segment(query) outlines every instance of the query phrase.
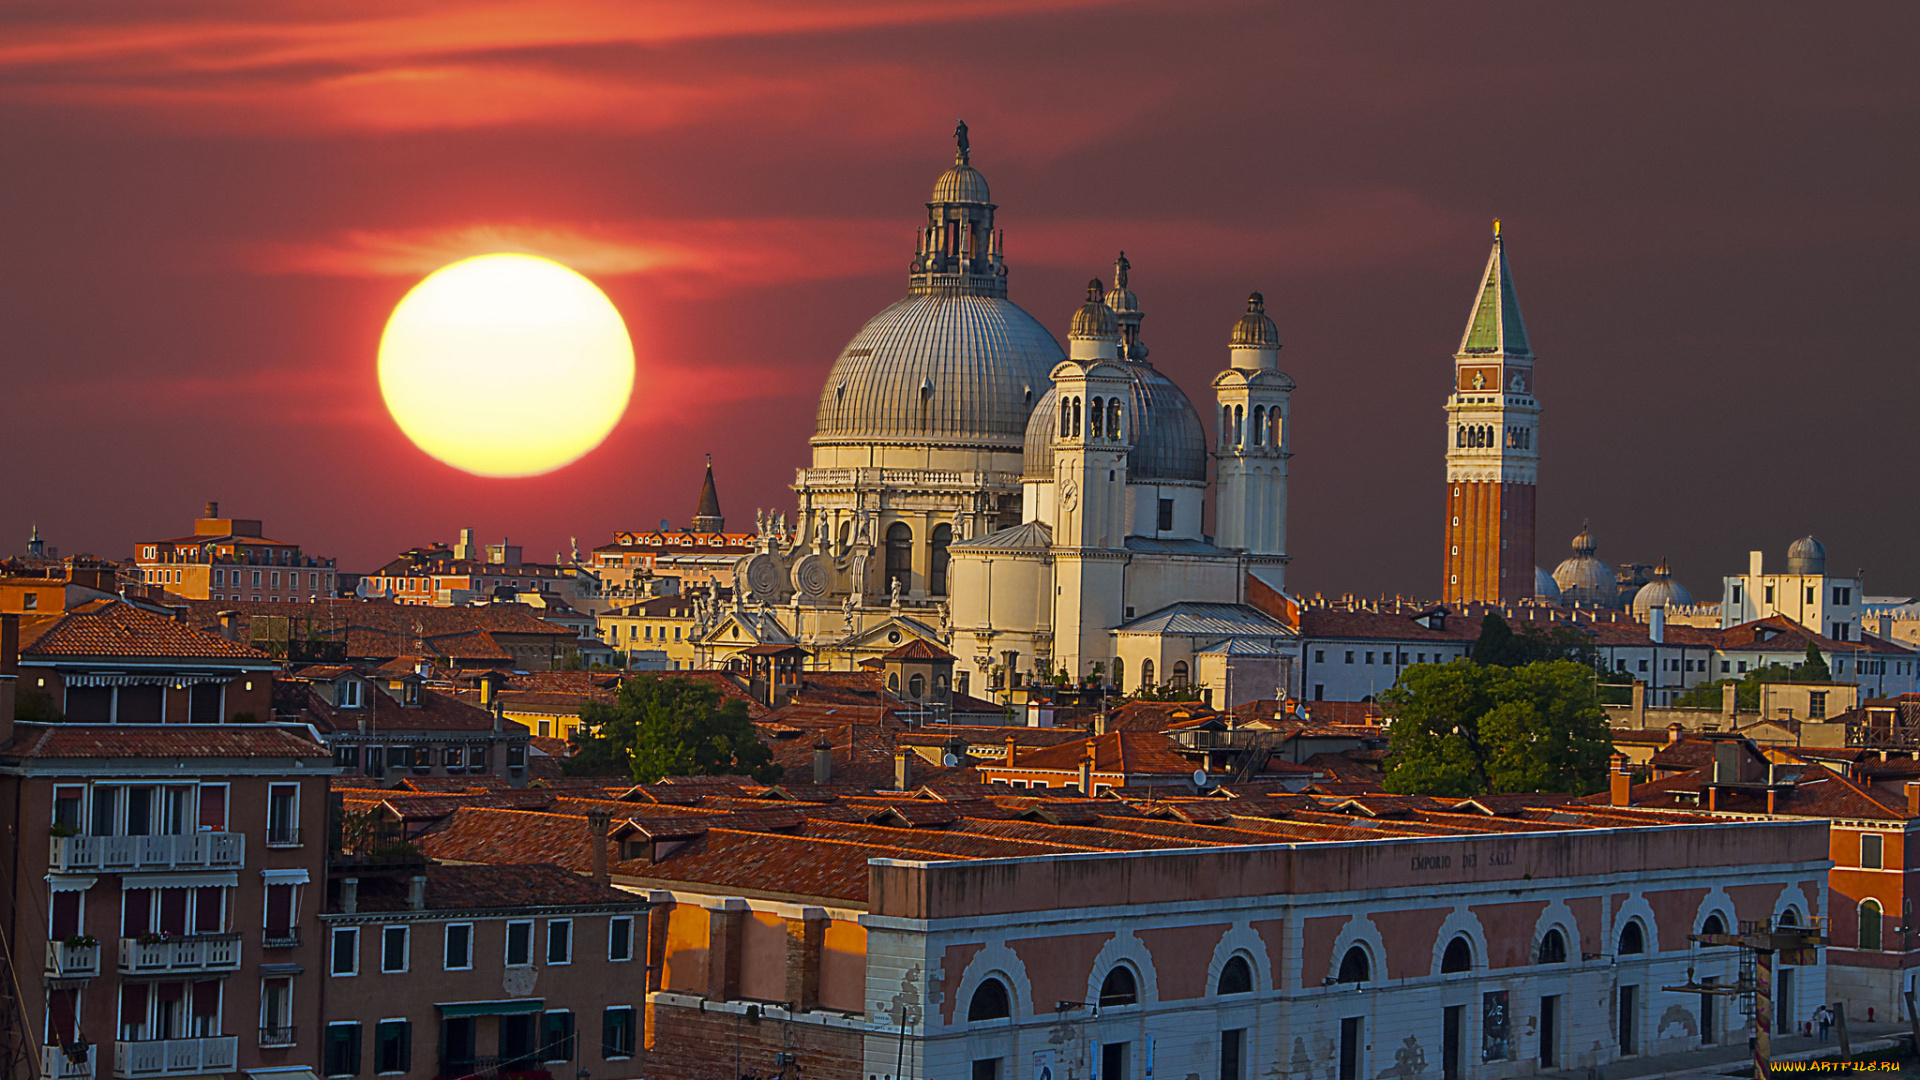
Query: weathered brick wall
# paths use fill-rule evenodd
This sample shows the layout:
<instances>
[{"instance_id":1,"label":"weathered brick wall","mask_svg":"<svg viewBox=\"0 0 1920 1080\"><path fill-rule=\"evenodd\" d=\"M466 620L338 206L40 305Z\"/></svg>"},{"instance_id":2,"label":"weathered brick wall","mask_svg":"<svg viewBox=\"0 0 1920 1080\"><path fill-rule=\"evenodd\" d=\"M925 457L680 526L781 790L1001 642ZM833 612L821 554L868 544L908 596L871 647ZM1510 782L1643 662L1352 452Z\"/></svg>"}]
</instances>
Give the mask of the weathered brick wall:
<instances>
[{"instance_id":1,"label":"weathered brick wall","mask_svg":"<svg viewBox=\"0 0 1920 1080\"><path fill-rule=\"evenodd\" d=\"M647 1028L649 1038L645 1062L646 1075L688 1080L734 1080L738 1076L789 1077L811 1080L858 1080L862 1075L863 1037L858 1031L764 1017L755 1023L739 1012L649 1002ZM795 1054L795 1064L783 1072L775 1057L782 1052Z\"/></svg>"}]
</instances>

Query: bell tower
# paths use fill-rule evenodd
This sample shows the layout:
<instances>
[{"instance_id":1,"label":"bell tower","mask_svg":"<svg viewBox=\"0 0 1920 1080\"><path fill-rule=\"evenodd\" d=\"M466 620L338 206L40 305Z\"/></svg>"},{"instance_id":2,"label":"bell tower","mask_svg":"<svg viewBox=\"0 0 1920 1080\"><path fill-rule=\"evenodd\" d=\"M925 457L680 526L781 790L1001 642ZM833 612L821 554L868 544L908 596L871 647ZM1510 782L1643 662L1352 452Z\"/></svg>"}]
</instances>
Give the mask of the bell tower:
<instances>
[{"instance_id":1,"label":"bell tower","mask_svg":"<svg viewBox=\"0 0 1920 1080\"><path fill-rule=\"evenodd\" d=\"M1054 647L1055 663L1076 676L1088 673L1092 663L1111 659L1111 628L1123 622L1127 524L1128 459L1133 423L1130 375L1118 358L1121 337L1118 318L1104 302L1099 281L1089 282L1087 300L1075 314L1069 338L1069 357L1050 373L1057 395L1057 414L1044 420L1052 427L1053 475Z\"/></svg>"},{"instance_id":2,"label":"bell tower","mask_svg":"<svg viewBox=\"0 0 1920 1080\"><path fill-rule=\"evenodd\" d=\"M1265 312L1263 296L1256 291L1248 297L1247 310L1235 326L1230 339L1230 367L1213 380L1220 412L1216 456L1216 544L1222 548L1257 555L1286 556L1287 462L1290 455L1290 396L1295 381L1277 367L1280 344L1276 325ZM1262 574L1272 588L1282 588L1281 565Z\"/></svg>"},{"instance_id":3,"label":"bell tower","mask_svg":"<svg viewBox=\"0 0 1920 1080\"><path fill-rule=\"evenodd\" d=\"M1496 219L1491 253L1454 364L1453 386L1445 407L1448 417L1446 464L1447 499L1443 599L1448 603L1512 601L1533 595L1536 491L1540 405L1534 395L1534 360L1516 297L1500 227Z\"/></svg>"}]
</instances>

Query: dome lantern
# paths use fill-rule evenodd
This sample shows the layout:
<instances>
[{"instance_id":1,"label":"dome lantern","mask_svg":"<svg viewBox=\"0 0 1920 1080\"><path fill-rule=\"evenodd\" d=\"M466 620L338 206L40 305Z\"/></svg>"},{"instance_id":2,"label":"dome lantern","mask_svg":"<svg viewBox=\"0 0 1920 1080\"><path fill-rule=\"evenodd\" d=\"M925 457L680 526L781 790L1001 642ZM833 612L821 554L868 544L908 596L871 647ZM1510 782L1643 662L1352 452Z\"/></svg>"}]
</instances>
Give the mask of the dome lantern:
<instances>
[{"instance_id":1,"label":"dome lantern","mask_svg":"<svg viewBox=\"0 0 1920 1080\"><path fill-rule=\"evenodd\" d=\"M1248 296L1246 313L1236 322L1230 337L1230 365L1237 370L1278 370L1278 353L1281 347L1277 327L1265 311L1264 297L1257 291Z\"/></svg>"},{"instance_id":2,"label":"dome lantern","mask_svg":"<svg viewBox=\"0 0 1920 1080\"><path fill-rule=\"evenodd\" d=\"M1120 336L1118 320L1112 309L1105 305L1103 287L1096 277L1088 282L1086 301L1074 314L1069 331L1069 355L1074 360L1118 360Z\"/></svg>"},{"instance_id":3,"label":"dome lantern","mask_svg":"<svg viewBox=\"0 0 1920 1080\"><path fill-rule=\"evenodd\" d=\"M915 254L910 266L910 290L912 294L969 295L1004 298L1006 294L1006 269L1003 257L1004 235L995 231L993 219L995 208L986 179L970 162L970 144L966 123L958 121L955 131L956 149L954 163L937 179L928 208L928 224L919 231Z\"/></svg>"}]
</instances>

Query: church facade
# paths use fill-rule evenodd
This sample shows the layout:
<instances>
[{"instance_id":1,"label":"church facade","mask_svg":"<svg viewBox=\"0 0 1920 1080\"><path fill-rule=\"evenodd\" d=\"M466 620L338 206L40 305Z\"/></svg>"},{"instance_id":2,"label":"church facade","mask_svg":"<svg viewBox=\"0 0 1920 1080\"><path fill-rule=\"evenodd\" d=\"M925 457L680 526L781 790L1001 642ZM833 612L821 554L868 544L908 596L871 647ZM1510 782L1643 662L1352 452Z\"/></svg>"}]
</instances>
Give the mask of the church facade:
<instances>
[{"instance_id":1,"label":"church facade","mask_svg":"<svg viewBox=\"0 0 1920 1080\"><path fill-rule=\"evenodd\" d=\"M1219 436L1211 447L1195 406L1180 388L1150 364L1139 332L1143 314L1122 254L1110 290L1097 281L1072 319L1067 352L1041 323L1008 299L1004 245L986 178L973 167L963 124L953 165L937 179L910 265L908 295L870 319L841 352L821 392L810 466L796 475L797 514L758 521L753 553L736 564L734 606L703 617L702 644L714 661L755 644L798 642L824 666L849 666L916 636L938 640L958 656L974 690L1017 685L1037 671L1099 678L1127 689L1198 679L1201 668L1246 670L1247 696L1286 696L1292 647L1285 619L1286 497L1292 379L1278 369L1279 335L1256 293L1229 337L1229 364L1214 381ZM1195 634L1180 605L1203 606L1210 633ZM1203 533L1212 460L1215 537Z\"/></svg>"}]
</instances>

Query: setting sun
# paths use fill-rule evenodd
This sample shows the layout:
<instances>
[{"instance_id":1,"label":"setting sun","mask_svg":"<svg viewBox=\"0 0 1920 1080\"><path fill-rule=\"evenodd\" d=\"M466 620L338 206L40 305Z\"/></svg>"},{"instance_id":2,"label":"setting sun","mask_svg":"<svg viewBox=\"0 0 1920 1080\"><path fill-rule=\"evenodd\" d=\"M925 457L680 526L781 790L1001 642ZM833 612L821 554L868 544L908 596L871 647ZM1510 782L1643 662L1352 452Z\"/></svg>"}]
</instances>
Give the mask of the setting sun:
<instances>
[{"instance_id":1,"label":"setting sun","mask_svg":"<svg viewBox=\"0 0 1920 1080\"><path fill-rule=\"evenodd\" d=\"M422 280L396 306L381 340L378 370L383 397L398 426L423 451L451 466L485 477L521 477L547 473L579 459L600 444L625 412L634 382L633 347L622 318L607 296L589 279L553 261L527 255L501 253L468 259L445 266Z\"/></svg>"}]
</instances>

